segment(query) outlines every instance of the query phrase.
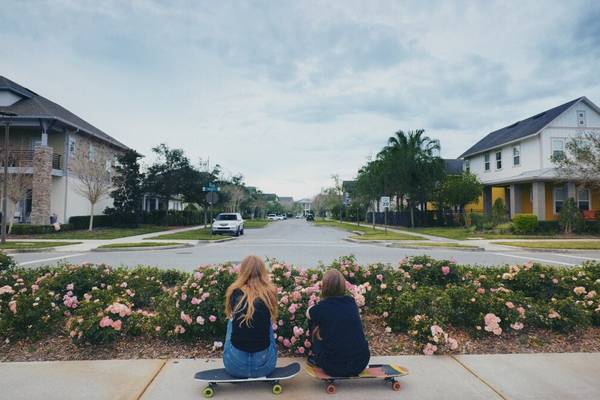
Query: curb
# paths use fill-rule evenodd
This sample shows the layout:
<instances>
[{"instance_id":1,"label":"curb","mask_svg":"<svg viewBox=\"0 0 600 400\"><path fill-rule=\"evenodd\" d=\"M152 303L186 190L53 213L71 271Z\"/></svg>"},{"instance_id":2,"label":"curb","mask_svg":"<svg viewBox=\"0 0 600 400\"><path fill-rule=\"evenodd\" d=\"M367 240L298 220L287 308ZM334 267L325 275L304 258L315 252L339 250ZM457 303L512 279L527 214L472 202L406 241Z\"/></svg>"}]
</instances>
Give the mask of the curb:
<instances>
[{"instance_id":1,"label":"curb","mask_svg":"<svg viewBox=\"0 0 600 400\"><path fill-rule=\"evenodd\" d=\"M29 253L36 253L51 252L56 251L57 247L44 247L46 248L30 249L10 249L2 250L3 253L8 254ZM62 247L66 247L68 246L64 246Z\"/></svg>"},{"instance_id":2,"label":"curb","mask_svg":"<svg viewBox=\"0 0 600 400\"><path fill-rule=\"evenodd\" d=\"M224 238L217 239L211 240L197 240L198 244L205 243L217 243L230 241L238 239L235 237L226 237Z\"/></svg>"},{"instance_id":3,"label":"curb","mask_svg":"<svg viewBox=\"0 0 600 400\"><path fill-rule=\"evenodd\" d=\"M386 247L398 248L419 249L433 249L431 250L439 249L448 250L465 251L469 251L478 252L487 251L482 247L462 247L440 246L429 246L425 245L421 246L409 245L404 246L404 245L400 246L400 244L396 243L387 243Z\"/></svg>"},{"instance_id":4,"label":"curb","mask_svg":"<svg viewBox=\"0 0 600 400\"><path fill-rule=\"evenodd\" d=\"M177 245L153 246L139 247L127 247L117 248L119 247L111 248L94 248L89 251L96 252L114 252L133 251L137 251L160 250L164 250L184 248L193 247L193 245L186 243L182 243Z\"/></svg>"},{"instance_id":5,"label":"curb","mask_svg":"<svg viewBox=\"0 0 600 400\"><path fill-rule=\"evenodd\" d=\"M600 254L600 249L554 249L534 248L530 248L518 246L513 246L501 244L494 244L498 245L508 248L504 249L498 251L517 250L533 252L554 253L572 253L576 254L586 252L599 252Z\"/></svg>"},{"instance_id":6,"label":"curb","mask_svg":"<svg viewBox=\"0 0 600 400\"><path fill-rule=\"evenodd\" d=\"M405 240L407 239L395 241L385 240L366 240L354 239L350 237L347 237L342 240L344 240L355 243L365 243L386 244L390 244L398 242L404 243L405 242L409 242L418 241L421 239L409 240Z\"/></svg>"}]
</instances>

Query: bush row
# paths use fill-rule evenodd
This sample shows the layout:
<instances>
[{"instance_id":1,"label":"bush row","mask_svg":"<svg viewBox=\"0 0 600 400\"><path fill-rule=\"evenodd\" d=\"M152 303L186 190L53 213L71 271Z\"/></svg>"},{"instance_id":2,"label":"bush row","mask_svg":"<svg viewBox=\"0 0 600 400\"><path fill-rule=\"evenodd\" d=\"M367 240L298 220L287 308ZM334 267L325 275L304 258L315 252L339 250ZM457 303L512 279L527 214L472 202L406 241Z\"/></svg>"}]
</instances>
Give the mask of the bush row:
<instances>
[{"instance_id":1,"label":"bush row","mask_svg":"<svg viewBox=\"0 0 600 400\"><path fill-rule=\"evenodd\" d=\"M306 309L319 300L321 272L330 267L337 268L347 277L349 294L354 297L362 313L380 316L385 322L386 330L405 332L412 336L425 354L457 349L458 342L447 334L449 327L464 329L473 335L521 335L536 327L566 331L600 324L600 262L568 269L532 264L487 268L456 265L452 262L419 257L403 260L396 266L381 264L359 265L352 257L343 257L329 265L314 269L300 269L280 262L270 261L271 274L279 295L279 316L274 326L281 348L300 354L310 349L311 342L307 332ZM125 336L147 335L184 340L214 340L216 348L222 344L226 325L223 306L225 291L235 278L238 268L234 265L203 266L191 273L146 267L127 269L96 265L68 265L60 267L27 269L13 268L0 273L0 337L11 340L24 338L35 339L51 333L63 332L77 343L106 343Z\"/></svg>"},{"instance_id":2,"label":"bush row","mask_svg":"<svg viewBox=\"0 0 600 400\"><path fill-rule=\"evenodd\" d=\"M14 224L11 230L11 234L18 235L32 235L39 234L54 233L55 229L53 225L41 225L19 224ZM61 224L61 231L65 231L72 230L73 226L70 224Z\"/></svg>"},{"instance_id":3,"label":"bush row","mask_svg":"<svg viewBox=\"0 0 600 400\"><path fill-rule=\"evenodd\" d=\"M198 211L176 211L172 210L168 211L160 210L162 211L154 211L137 215L124 216L120 214L94 215L94 227L106 227L129 226L135 226L139 224L161 225L172 226L182 226L199 225L204 223L204 214ZM75 229L87 229L89 225L89 215L85 216L76 216L70 217L69 222Z\"/></svg>"}]
</instances>

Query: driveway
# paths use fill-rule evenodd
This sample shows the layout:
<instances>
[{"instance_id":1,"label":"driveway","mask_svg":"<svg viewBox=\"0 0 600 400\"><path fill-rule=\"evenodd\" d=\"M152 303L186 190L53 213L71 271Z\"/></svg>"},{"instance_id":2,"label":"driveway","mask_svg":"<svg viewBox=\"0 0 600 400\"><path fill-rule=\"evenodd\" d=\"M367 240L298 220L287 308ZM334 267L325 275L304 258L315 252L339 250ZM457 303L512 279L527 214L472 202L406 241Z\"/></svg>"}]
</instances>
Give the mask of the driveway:
<instances>
[{"instance_id":1,"label":"driveway","mask_svg":"<svg viewBox=\"0 0 600 400\"><path fill-rule=\"evenodd\" d=\"M522 263L530 260L540 262L564 266L576 265L588 260L599 260L599 252L556 253L521 250L501 250L477 252L454 249L411 249L399 247L390 248L380 244L348 242L344 240L348 233L331 227L316 226L303 220L274 221L263 229L247 229L246 234L232 241L220 243L200 243L194 247L183 249L161 250L149 250L141 252L118 252L98 253L85 251L77 252L58 252L18 254L14 255L17 262L29 266L52 264L63 261L75 263L85 262L104 263L115 266L119 265L134 266L140 264L179 269L191 270L200 265L230 261L237 262L249 254L278 259L296 265L309 267L316 266L319 262L328 263L342 255L353 255L362 263L379 262L396 263L404 257L426 254L439 259L453 259L462 264L497 265L507 263Z\"/></svg>"}]
</instances>

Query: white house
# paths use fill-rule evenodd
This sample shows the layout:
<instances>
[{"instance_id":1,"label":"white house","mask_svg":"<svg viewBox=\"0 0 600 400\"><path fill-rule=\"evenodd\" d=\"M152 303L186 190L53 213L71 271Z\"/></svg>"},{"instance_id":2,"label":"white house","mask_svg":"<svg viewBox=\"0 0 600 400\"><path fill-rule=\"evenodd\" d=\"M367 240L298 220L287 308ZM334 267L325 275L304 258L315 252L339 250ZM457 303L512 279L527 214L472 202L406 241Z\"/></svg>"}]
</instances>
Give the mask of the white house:
<instances>
[{"instance_id":1,"label":"white house","mask_svg":"<svg viewBox=\"0 0 600 400\"><path fill-rule=\"evenodd\" d=\"M511 217L518 213L533 213L541 220L556 220L564 200L571 197L575 199L579 207L590 218L600 207L600 193L584 186L575 181L565 182L558 178L557 172L551 159L551 155L565 151L565 146L569 139L590 132L600 133L600 109L586 97L581 97L507 126L501 129L491 132L461 155L464 169L477 175L484 185L483 205L486 212L490 212L494 199L492 193L497 193L499 188L503 188L507 206L510 211Z\"/></svg>"},{"instance_id":2,"label":"white house","mask_svg":"<svg viewBox=\"0 0 600 400\"><path fill-rule=\"evenodd\" d=\"M89 201L76 190L78 179L74 174L71 159L82 151L90 157L101 152L108 158L107 170L112 171L112 161L128 147L61 106L30 90L0 75L0 112L16 114L10 117L0 117L0 123L3 135L5 125L9 124L10 131L9 152L9 173L23 173L32 175L32 185L27 190L27 195L18 203L17 212L20 222L28 222L34 224L49 224L51 214L57 214L59 222L64 223L73 215L89 215L90 211ZM106 197L95 206L96 213L100 213L107 207L112 205L112 198ZM12 165L11 160L19 159L19 165Z\"/></svg>"}]
</instances>

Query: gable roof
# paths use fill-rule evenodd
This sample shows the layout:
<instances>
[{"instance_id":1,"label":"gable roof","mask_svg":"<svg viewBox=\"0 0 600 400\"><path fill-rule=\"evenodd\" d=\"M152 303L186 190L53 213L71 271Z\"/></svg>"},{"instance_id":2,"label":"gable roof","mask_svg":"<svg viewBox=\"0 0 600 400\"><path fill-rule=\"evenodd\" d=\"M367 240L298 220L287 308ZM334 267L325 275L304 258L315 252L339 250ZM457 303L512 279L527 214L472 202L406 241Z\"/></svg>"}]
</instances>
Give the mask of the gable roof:
<instances>
[{"instance_id":1,"label":"gable roof","mask_svg":"<svg viewBox=\"0 0 600 400\"><path fill-rule=\"evenodd\" d=\"M9 106L4 107L0 106L0 111L6 111L18 114L17 118L30 118L55 119L80 130L102 141L107 142L118 148L125 150L130 148L63 107L28 89L3 76L0 76L0 90L8 90L20 96L22 99Z\"/></svg>"},{"instance_id":2,"label":"gable roof","mask_svg":"<svg viewBox=\"0 0 600 400\"><path fill-rule=\"evenodd\" d=\"M580 97L561 105L539 113L533 116L517 122L505 127L490 133L462 154L459 158L463 158L469 156L500 146L506 143L532 135L538 132L577 102L585 99L588 103L592 103L584 97Z\"/></svg>"},{"instance_id":3,"label":"gable roof","mask_svg":"<svg viewBox=\"0 0 600 400\"><path fill-rule=\"evenodd\" d=\"M463 172L463 161L459 159L443 159L444 164L445 168L447 174L452 175L461 175Z\"/></svg>"}]
</instances>

